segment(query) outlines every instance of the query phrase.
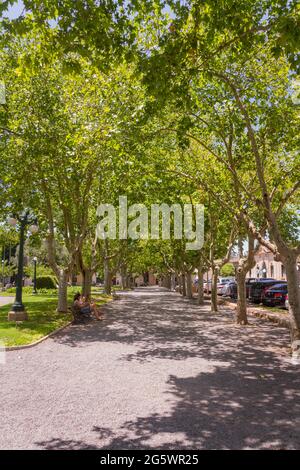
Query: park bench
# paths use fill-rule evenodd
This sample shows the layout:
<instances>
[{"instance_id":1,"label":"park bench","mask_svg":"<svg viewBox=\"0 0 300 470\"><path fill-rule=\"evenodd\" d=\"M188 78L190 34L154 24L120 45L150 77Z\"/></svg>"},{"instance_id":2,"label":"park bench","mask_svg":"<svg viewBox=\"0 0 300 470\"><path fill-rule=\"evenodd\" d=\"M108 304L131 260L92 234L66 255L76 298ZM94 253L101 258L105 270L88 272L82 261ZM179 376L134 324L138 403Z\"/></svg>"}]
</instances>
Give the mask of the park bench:
<instances>
[{"instance_id":1,"label":"park bench","mask_svg":"<svg viewBox=\"0 0 300 470\"><path fill-rule=\"evenodd\" d=\"M72 323L75 324L81 323L85 323L88 321L92 320L92 315L90 314L83 314L80 312L80 308L77 307L73 305L68 309L71 311L73 318L73 319Z\"/></svg>"}]
</instances>

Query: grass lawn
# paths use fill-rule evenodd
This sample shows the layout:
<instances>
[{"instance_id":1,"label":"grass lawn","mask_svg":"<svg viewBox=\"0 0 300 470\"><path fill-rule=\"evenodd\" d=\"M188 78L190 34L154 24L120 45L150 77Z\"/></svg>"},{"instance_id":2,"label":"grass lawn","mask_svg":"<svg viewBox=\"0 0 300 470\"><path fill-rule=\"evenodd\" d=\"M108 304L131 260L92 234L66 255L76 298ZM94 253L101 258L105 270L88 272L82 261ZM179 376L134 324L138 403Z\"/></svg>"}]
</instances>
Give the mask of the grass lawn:
<instances>
[{"instance_id":1,"label":"grass lawn","mask_svg":"<svg viewBox=\"0 0 300 470\"><path fill-rule=\"evenodd\" d=\"M288 314L288 310L283 308L277 307L273 307L262 305L261 305L258 307L268 312L273 313L277 313L286 315Z\"/></svg>"},{"instance_id":2,"label":"grass lawn","mask_svg":"<svg viewBox=\"0 0 300 470\"><path fill-rule=\"evenodd\" d=\"M33 295L23 294L23 302L29 315L29 320L16 325L16 322L8 322L7 315L12 305L7 305L0 307L0 342L6 346L10 346L23 345L32 343L53 331L65 325L72 319L70 314L56 313L57 301L57 294L41 294ZM102 295L97 297L97 304L103 304L112 297ZM68 296L71 304L72 298L72 291Z\"/></svg>"}]
</instances>

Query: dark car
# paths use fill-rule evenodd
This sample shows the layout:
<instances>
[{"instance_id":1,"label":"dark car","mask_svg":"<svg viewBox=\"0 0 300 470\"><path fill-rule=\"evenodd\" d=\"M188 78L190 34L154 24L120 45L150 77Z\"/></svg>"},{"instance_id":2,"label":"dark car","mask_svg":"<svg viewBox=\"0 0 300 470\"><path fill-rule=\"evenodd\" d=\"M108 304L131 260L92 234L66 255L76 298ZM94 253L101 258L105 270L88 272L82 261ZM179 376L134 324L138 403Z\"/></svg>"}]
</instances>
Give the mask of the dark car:
<instances>
[{"instance_id":1,"label":"dark car","mask_svg":"<svg viewBox=\"0 0 300 470\"><path fill-rule=\"evenodd\" d=\"M253 284L259 280L256 278L247 278L246 281L246 297L249 298L250 294L250 292L252 284Z\"/></svg>"},{"instance_id":2,"label":"dark car","mask_svg":"<svg viewBox=\"0 0 300 470\"><path fill-rule=\"evenodd\" d=\"M269 278L262 278L252 283L250 287L249 298L250 302L255 303L261 303L262 301L263 295L266 290L276 284L281 284L284 282L275 279Z\"/></svg>"},{"instance_id":3,"label":"dark car","mask_svg":"<svg viewBox=\"0 0 300 470\"><path fill-rule=\"evenodd\" d=\"M276 306L285 307L285 303L287 295L287 283L285 282L281 282L283 283L273 285L273 286L265 290L262 297L262 303L267 306L272 306L272 307Z\"/></svg>"}]
</instances>

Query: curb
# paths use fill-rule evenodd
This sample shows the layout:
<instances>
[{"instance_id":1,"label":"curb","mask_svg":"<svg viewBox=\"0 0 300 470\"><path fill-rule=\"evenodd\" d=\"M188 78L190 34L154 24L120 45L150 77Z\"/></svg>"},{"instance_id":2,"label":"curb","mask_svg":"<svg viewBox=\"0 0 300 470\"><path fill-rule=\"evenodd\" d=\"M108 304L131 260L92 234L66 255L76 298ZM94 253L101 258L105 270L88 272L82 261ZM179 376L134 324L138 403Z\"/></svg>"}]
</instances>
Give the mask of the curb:
<instances>
[{"instance_id":1,"label":"curb","mask_svg":"<svg viewBox=\"0 0 300 470\"><path fill-rule=\"evenodd\" d=\"M43 337L32 343L24 345L16 346L5 346L5 351L12 351L26 349L33 347L39 344L49 338L55 335L66 328L67 327L73 324L72 320L65 325L51 332L47 335ZM112 299L108 299L103 305L110 302L114 300L113 297Z\"/></svg>"},{"instance_id":2,"label":"curb","mask_svg":"<svg viewBox=\"0 0 300 470\"><path fill-rule=\"evenodd\" d=\"M247 308L247 314L273 323L276 323L281 326L288 328L290 328L290 320L287 318L281 317L280 314L277 314L269 312L265 312L258 308L253 308L249 307L251 308ZM234 304L228 301L224 304L225 307L229 307L230 309L235 311L236 309L236 304Z\"/></svg>"},{"instance_id":3,"label":"curb","mask_svg":"<svg viewBox=\"0 0 300 470\"><path fill-rule=\"evenodd\" d=\"M65 325L51 332L47 335L43 337L32 343L24 345L16 346L12 346L4 347L5 351L10 351L26 349L33 347L44 341L52 336L53 336L72 324L72 320Z\"/></svg>"}]
</instances>

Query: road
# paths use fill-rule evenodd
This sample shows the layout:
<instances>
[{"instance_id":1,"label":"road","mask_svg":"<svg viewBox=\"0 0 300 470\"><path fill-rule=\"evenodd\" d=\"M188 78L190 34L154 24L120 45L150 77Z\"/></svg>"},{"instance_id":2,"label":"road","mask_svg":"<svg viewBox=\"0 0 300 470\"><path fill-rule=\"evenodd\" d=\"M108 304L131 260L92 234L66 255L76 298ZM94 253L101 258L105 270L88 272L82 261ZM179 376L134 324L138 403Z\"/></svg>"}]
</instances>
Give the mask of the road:
<instances>
[{"instance_id":1,"label":"road","mask_svg":"<svg viewBox=\"0 0 300 470\"><path fill-rule=\"evenodd\" d=\"M0 412L1 426L0 449L289 449L300 448L300 381L299 366L290 364L287 346L289 341L287 329L252 319L249 327L241 327L234 324L231 311L211 315L208 305L201 307L182 298L177 294L156 287L139 289L105 305L105 321L69 327L56 336L30 349L6 352L7 363L0 366Z\"/></svg>"}]
</instances>

